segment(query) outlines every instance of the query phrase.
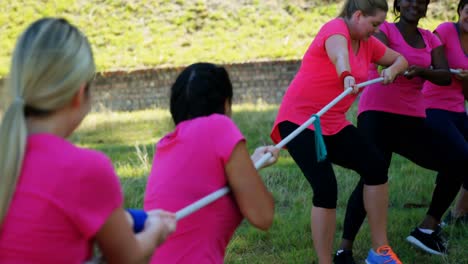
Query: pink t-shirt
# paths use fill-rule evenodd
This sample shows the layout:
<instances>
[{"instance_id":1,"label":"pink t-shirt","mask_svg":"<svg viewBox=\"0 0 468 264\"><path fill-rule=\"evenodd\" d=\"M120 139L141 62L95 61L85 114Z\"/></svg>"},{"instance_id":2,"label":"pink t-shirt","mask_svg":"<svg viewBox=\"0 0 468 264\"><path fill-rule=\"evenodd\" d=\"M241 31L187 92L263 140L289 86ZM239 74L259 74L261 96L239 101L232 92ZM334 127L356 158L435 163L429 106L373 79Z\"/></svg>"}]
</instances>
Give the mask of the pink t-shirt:
<instances>
[{"instance_id":1,"label":"pink t-shirt","mask_svg":"<svg viewBox=\"0 0 468 264\"><path fill-rule=\"evenodd\" d=\"M144 200L144 210L163 209L175 212L185 207L228 184L225 169L234 148L244 137L231 119L224 115L214 114L206 117L200 117L182 122L177 125L174 131L168 134L158 142L150 176L147 185ZM223 263L225 250L234 232L243 218L233 196L228 194L178 222L176 231L158 248L152 258L151 263Z\"/></svg>"},{"instance_id":2,"label":"pink t-shirt","mask_svg":"<svg viewBox=\"0 0 468 264\"><path fill-rule=\"evenodd\" d=\"M465 112L465 101L462 86L462 81L458 80L452 75L452 82L450 86L439 86L427 81L424 84L423 93L425 98L426 108L440 109L455 112ZM450 68L455 69L468 69L468 54L465 54L461 45L460 35L457 30L457 23L446 22L439 25L435 30L438 34L444 46L448 62Z\"/></svg>"},{"instance_id":3,"label":"pink t-shirt","mask_svg":"<svg viewBox=\"0 0 468 264\"><path fill-rule=\"evenodd\" d=\"M421 91L425 80L419 77L415 77L410 80L403 76L398 76L392 84L385 85L381 83L376 83L365 88L359 100L358 113L359 114L365 111L373 110L411 116L420 117L425 117L425 110L423 98ZM384 22L380 27L380 31L385 34L388 40L388 47L398 52L404 56L410 65L415 65L426 68L430 67L432 63L431 53L433 49L440 46L441 42L432 32L422 29L418 29L425 43L425 48L414 48L407 44L403 37L394 23ZM369 79L377 78L379 74L375 65L372 65L369 74Z\"/></svg>"},{"instance_id":4,"label":"pink t-shirt","mask_svg":"<svg viewBox=\"0 0 468 264\"><path fill-rule=\"evenodd\" d=\"M50 263L81 263L91 257L93 244L95 235L114 210L123 205L123 196L119 181L109 159L103 154L97 151L79 148L62 138L49 134L36 134L28 137L25 155L21 173L9 210L0 231L0 263L5 264Z\"/></svg>"},{"instance_id":5,"label":"pink t-shirt","mask_svg":"<svg viewBox=\"0 0 468 264\"><path fill-rule=\"evenodd\" d=\"M304 56L299 70L286 92L283 99L271 133L272 140L277 144L281 139L278 129L278 124L284 121L289 121L296 124L301 125L344 91L343 85L340 81L334 65L330 60L326 52L325 43L327 39L333 35L343 35L348 41L349 62L351 67L351 72L355 78L357 83L360 83L368 80L368 70L370 63L377 61L385 54L386 48L380 41L373 37L360 41L360 47L357 55L353 53L350 41L349 31L343 19L337 18L325 24L320 30L314 39ZM356 98L356 95L348 95L323 115L321 117L321 123L323 134L332 136L351 123L346 118L346 113ZM314 129L312 124L309 129Z\"/></svg>"}]
</instances>

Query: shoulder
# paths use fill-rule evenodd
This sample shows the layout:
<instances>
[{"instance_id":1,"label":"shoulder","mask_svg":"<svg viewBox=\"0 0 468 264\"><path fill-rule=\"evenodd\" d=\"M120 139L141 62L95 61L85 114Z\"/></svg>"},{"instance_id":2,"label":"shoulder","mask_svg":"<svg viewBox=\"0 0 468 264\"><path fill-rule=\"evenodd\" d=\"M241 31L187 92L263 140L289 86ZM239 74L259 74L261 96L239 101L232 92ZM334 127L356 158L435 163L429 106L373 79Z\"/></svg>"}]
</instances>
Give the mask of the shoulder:
<instances>
[{"instance_id":1,"label":"shoulder","mask_svg":"<svg viewBox=\"0 0 468 264\"><path fill-rule=\"evenodd\" d=\"M441 23L434 31L435 32L440 36L443 38L447 38L451 35L453 34L454 36L458 35L456 31L457 31L456 26L453 22L443 22L445 23Z\"/></svg>"},{"instance_id":2,"label":"shoulder","mask_svg":"<svg viewBox=\"0 0 468 264\"><path fill-rule=\"evenodd\" d=\"M117 178L111 159L103 153L99 151L90 149L76 147L75 152L71 160L74 164L75 169L69 173L76 175L75 176L75 179L80 182L87 181L98 182L102 182L104 185L110 181L115 181Z\"/></svg>"},{"instance_id":3,"label":"shoulder","mask_svg":"<svg viewBox=\"0 0 468 264\"><path fill-rule=\"evenodd\" d=\"M418 28L419 31L423 37L423 38L428 39L433 39L431 38L437 37L433 32L427 29L422 28Z\"/></svg>"},{"instance_id":4,"label":"shoulder","mask_svg":"<svg viewBox=\"0 0 468 264\"><path fill-rule=\"evenodd\" d=\"M444 31L452 29L456 30L455 29L455 24L452 22L444 22L440 24L436 27L435 31L439 31L440 30Z\"/></svg>"},{"instance_id":5,"label":"shoulder","mask_svg":"<svg viewBox=\"0 0 468 264\"><path fill-rule=\"evenodd\" d=\"M419 30L425 40L425 41L431 48L435 48L441 45L442 44L438 36L433 33L432 31L425 29L419 28Z\"/></svg>"},{"instance_id":6,"label":"shoulder","mask_svg":"<svg viewBox=\"0 0 468 264\"><path fill-rule=\"evenodd\" d=\"M335 18L324 24L321 28L318 34L319 36L319 34L325 37L337 34L344 35L347 39L349 36L349 31L346 25L346 24L342 18Z\"/></svg>"},{"instance_id":7,"label":"shoulder","mask_svg":"<svg viewBox=\"0 0 468 264\"><path fill-rule=\"evenodd\" d=\"M428 36L430 37L435 34L431 31L427 29L422 28L418 28L420 33L424 36Z\"/></svg>"},{"instance_id":8,"label":"shoulder","mask_svg":"<svg viewBox=\"0 0 468 264\"><path fill-rule=\"evenodd\" d=\"M93 168L94 169L104 170L109 171L109 170L113 171L113 167L111 159L105 154L99 151L95 150L87 149L83 149L83 158L86 159Z\"/></svg>"},{"instance_id":9,"label":"shoulder","mask_svg":"<svg viewBox=\"0 0 468 264\"><path fill-rule=\"evenodd\" d=\"M395 33L399 33L395 25L395 23L392 23L385 21L379 26L379 30L386 35L387 38L392 38Z\"/></svg>"},{"instance_id":10,"label":"shoulder","mask_svg":"<svg viewBox=\"0 0 468 264\"><path fill-rule=\"evenodd\" d=\"M346 24L342 18L335 18L325 23L322 28L326 28L324 27L331 28L341 28L346 27Z\"/></svg>"},{"instance_id":11,"label":"shoulder","mask_svg":"<svg viewBox=\"0 0 468 264\"><path fill-rule=\"evenodd\" d=\"M225 115L219 114L213 114L207 117L206 116L206 120L210 123L221 124L231 125L235 125L234 121L229 117Z\"/></svg>"},{"instance_id":12,"label":"shoulder","mask_svg":"<svg viewBox=\"0 0 468 264\"><path fill-rule=\"evenodd\" d=\"M195 128L204 130L209 129L218 130L233 127L237 127L234 122L231 118L225 115L221 114L210 114L212 115L197 118L189 121L192 123L188 126L196 127Z\"/></svg>"}]
</instances>

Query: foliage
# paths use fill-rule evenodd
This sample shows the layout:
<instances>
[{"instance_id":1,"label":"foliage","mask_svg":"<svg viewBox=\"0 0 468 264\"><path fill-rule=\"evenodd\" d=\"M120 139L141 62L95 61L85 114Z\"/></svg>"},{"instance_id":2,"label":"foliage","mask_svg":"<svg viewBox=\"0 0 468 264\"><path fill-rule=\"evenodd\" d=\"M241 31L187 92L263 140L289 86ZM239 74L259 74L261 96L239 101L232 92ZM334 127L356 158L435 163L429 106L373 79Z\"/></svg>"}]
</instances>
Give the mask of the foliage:
<instances>
[{"instance_id":1,"label":"foliage","mask_svg":"<svg viewBox=\"0 0 468 264\"><path fill-rule=\"evenodd\" d=\"M12 51L17 38L30 22L42 17L53 16L65 17L84 31L91 41L99 71L123 69L129 70L139 68L174 65L184 65L199 61L209 61L220 63L275 59L300 59L322 24L338 14L342 1L318 0L252 0L232 1L210 0L39 0L0 1L0 77L7 75ZM445 0L430 4L429 19L423 21L422 26L432 29L442 20L454 19L455 0ZM389 19L393 18L389 12Z\"/></svg>"}]
</instances>

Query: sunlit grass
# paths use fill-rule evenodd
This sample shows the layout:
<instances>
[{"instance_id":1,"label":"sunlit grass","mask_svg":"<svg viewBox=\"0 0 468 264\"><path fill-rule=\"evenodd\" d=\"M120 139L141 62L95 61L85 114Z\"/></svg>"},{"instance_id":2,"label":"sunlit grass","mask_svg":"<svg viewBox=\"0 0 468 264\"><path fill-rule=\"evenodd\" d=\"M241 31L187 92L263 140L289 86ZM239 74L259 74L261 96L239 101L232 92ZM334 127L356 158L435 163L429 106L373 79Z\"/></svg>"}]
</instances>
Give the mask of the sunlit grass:
<instances>
[{"instance_id":1,"label":"sunlit grass","mask_svg":"<svg viewBox=\"0 0 468 264\"><path fill-rule=\"evenodd\" d=\"M312 248L310 228L310 211L312 196L311 188L287 152L283 149L279 163L260 172L265 183L275 198L275 218L273 226L268 232L259 231L244 221L236 232L227 250L225 263L314 263L316 255ZM154 144L163 136L172 130L174 126L167 109L153 109L144 111L128 112L106 112L90 114L72 138L75 143L101 150L111 157L121 181L125 194L125 206L141 208L146 181L154 154ZM450 239L450 256L445 258L427 255L416 250L405 241L405 237L422 219L430 201L435 180L435 173L418 167L398 155L394 155L389 174L390 180L390 197L388 233L391 245L405 263L448 264L459 264L468 263L466 255L466 246L468 242L468 227L451 227L446 230ZM262 144L271 144L269 133L277 111L278 105L260 103L233 105L233 118L247 139L249 151ZM342 229L342 223L347 200L358 179L358 174L337 166L335 170L338 182L339 195L337 213L337 232L335 238L335 249L338 245ZM358 263L362 263L370 246L369 226L365 223L356 241L355 254ZM426 208L405 208L408 203L419 204ZM356 116L354 107L349 116Z\"/></svg>"},{"instance_id":2,"label":"sunlit grass","mask_svg":"<svg viewBox=\"0 0 468 264\"><path fill-rule=\"evenodd\" d=\"M217 63L242 62L263 59L300 59L323 23L338 15L343 1L317 0L259 0L255 1L183 0L178 1L156 0L114 0L110 1L94 0L81 1L67 0L25 0L9 1L5 0L0 3L0 77L7 75L14 45L21 32L31 23L37 19L50 16L66 18L79 27L88 36L93 48L98 71L123 70L173 65L177 66L190 64L199 61L211 61ZM432 30L441 22L455 19L455 0L441 0L430 4L427 18L421 21L422 27ZM389 11L388 20L393 21L394 15ZM389 1L391 7L394 1Z\"/></svg>"}]
</instances>

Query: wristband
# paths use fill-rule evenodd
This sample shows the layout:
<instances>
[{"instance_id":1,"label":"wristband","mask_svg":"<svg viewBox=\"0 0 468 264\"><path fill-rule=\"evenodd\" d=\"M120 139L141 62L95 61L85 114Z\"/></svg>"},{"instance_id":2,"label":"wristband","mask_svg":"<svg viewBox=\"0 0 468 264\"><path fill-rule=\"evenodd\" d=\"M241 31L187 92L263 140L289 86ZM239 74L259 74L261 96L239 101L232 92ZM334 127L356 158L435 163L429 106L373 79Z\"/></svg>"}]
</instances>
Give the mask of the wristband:
<instances>
[{"instance_id":1,"label":"wristband","mask_svg":"<svg viewBox=\"0 0 468 264\"><path fill-rule=\"evenodd\" d=\"M350 72L345 70L346 71L344 71L340 74L339 78L341 82L341 84L344 84L344 79L349 76L353 76ZM345 88L347 88L346 86Z\"/></svg>"},{"instance_id":2,"label":"wristband","mask_svg":"<svg viewBox=\"0 0 468 264\"><path fill-rule=\"evenodd\" d=\"M144 228L145 222L147 218L147 214L144 210L136 209L126 209L126 211L130 214L133 219L134 224L133 225L133 229L134 233L138 233L142 231Z\"/></svg>"}]
</instances>

